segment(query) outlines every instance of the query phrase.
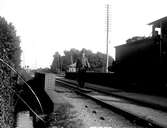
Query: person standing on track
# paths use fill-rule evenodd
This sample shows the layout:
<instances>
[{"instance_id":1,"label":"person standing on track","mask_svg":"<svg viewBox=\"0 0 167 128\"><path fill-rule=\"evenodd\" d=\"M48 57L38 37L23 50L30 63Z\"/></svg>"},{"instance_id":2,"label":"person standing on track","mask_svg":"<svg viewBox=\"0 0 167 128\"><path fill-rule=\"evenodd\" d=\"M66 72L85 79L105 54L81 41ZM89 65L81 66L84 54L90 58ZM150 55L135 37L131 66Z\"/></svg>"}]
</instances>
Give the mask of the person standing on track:
<instances>
[{"instance_id":1,"label":"person standing on track","mask_svg":"<svg viewBox=\"0 0 167 128\"><path fill-rule=\"evenodd\" d=\"M86 56L85 57L85 53L86 52L82 51L82 56L80 60L78 57L76 67L77 68L78 76L78 83L80 87L84 88L85 79L85 75L86 71L90 68L90 65Z\"/></svg>"}]
</instances>

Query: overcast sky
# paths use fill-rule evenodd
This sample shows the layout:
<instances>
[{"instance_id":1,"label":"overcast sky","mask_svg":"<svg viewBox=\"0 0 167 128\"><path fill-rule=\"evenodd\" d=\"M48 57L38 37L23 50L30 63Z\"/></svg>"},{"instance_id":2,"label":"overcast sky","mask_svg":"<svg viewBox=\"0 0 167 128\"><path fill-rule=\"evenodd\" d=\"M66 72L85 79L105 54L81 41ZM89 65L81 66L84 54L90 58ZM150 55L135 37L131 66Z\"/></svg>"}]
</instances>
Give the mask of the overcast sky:
<instances>
[{"instance_id":1,"label":"overcast sky","mask_svg":"<svg viewBox=\"0 0 167 128\"><path fill-rule=\"evenodd\" d=\"M105 26L106 16L106 4L110 4L110 29L109 38L110 42L109 47L109 54L114 56L114 46L122 44L129 38L135 36L149 36L151 32L151 26L146 25L150 22L165 16L167 16L167 11L166 4L165 0L0 0L0 15L5 17L8 22L12 22L16 28L17 34L21 39L21 47L23 51L22 56L22 65L28 65L32 68L43 67L48 67L51 65L53 58L53 54L57 51L63 55L63 51L72 48L80 49L84 48L89 49L95 52L99 51L105 53L106 49L106 30Z\"/></svg>"}]
</instances>

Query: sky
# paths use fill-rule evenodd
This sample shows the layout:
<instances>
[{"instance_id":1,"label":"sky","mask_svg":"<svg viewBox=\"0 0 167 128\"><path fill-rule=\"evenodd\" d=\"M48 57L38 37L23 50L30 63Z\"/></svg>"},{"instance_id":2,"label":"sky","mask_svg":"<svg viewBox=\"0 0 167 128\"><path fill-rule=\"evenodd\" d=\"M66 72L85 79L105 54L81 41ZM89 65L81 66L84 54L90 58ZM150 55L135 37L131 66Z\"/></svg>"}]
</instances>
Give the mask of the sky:
<instances>
[{"instance_id":1,"label":"sky","mask_svg":"<svg viewBox=\"0 0 167 128\"><path fill-rule=\"evenodd\" d=\"M110 6L109 12L110 14L109 50L109 54L115 58L115 46L126 43L126 40L134 36L151 36L151 26L146 25L149 23L160 18L167 16L167 11L166 4L165 0L108 0L0 0L0 16L3 16L9 22L13 23L16 29L17 33L21 40L22 58L22 66L27 65L31 68L50 67L53 60L53 55L57 50L62 56L64 50L70 50L71 48L75 48L80 50L84 48L92 50L94 53L98 51L104 53L106 52L106 5L109 4Z\"/></svg>"}]
</instances>

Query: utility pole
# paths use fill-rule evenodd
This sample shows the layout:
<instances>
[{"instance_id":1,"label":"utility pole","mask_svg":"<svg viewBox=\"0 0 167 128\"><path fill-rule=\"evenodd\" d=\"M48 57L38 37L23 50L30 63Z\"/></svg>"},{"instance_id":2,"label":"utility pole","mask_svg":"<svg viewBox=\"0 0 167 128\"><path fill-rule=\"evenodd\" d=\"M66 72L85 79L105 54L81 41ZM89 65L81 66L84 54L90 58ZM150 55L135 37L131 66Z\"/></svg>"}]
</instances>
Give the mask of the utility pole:
<instances>
[{"instance_id":1,"label":"utility pole","mask_svg":"<svg viewBox=\"0 0 167 128\"><path fill-rule=\"evenodd\" d=\"M109 4L107 4L107 19L106 23L107 27L106 25L107 29L106 38L106 73L108 73L108 63L109 61L108 50L109 36Z\"/></svg>"}]
</instances>

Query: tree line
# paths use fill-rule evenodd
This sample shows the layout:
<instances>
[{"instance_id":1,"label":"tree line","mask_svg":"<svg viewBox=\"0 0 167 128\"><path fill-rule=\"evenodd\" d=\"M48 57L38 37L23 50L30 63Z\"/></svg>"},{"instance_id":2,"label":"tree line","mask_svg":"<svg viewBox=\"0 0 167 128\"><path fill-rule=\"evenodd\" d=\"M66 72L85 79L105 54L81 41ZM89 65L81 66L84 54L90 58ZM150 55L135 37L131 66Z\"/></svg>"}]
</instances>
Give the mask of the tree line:
<instances>
[{"instance_id":1,"label":"tree line","mask_svg":"<svg viewBox=\"0 0 167 128\"><path fill-rule=\"evenodd\" d=\"M58 73L58 72L63 71L67 71L69 67L69 65L76 63L77 59L77 58L81 58L81 54L84 49L85 53L85 54L88 59L88 60L90 64L91 68L90 70L96 72L105 72L106 62L106 58L107 60L106 54L100 52L94 53L90 50L83 48L82 50L78 50L74 48L73 48L69 50L65 50L64 53L64 54L62 57L59 52L55 52L55 54L53 56L53 60L51 66L51 71ZM109 58L109 66L111 66L114 60L110 55Z\"/></svg>"}]
</instances>

